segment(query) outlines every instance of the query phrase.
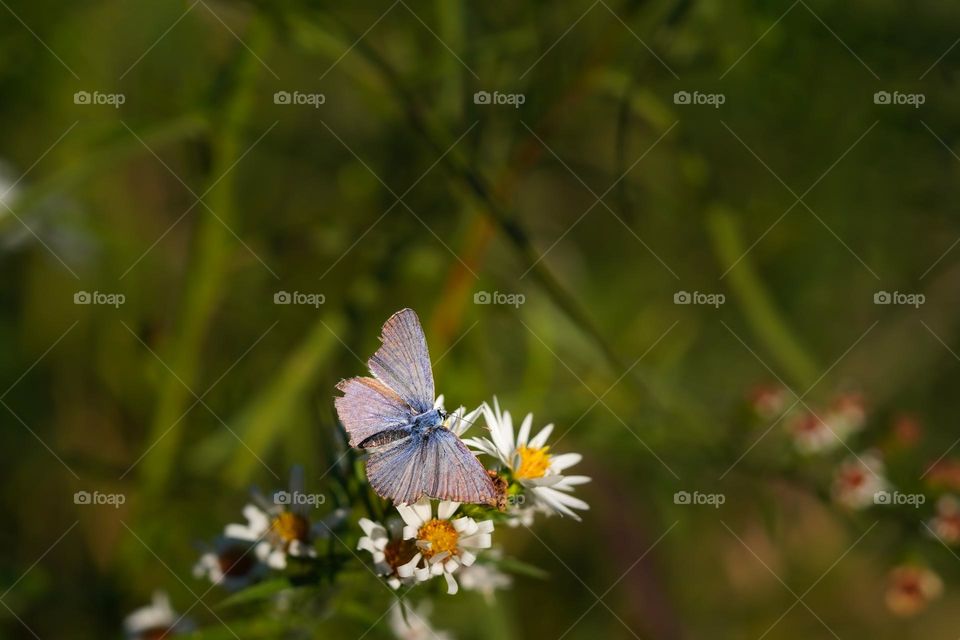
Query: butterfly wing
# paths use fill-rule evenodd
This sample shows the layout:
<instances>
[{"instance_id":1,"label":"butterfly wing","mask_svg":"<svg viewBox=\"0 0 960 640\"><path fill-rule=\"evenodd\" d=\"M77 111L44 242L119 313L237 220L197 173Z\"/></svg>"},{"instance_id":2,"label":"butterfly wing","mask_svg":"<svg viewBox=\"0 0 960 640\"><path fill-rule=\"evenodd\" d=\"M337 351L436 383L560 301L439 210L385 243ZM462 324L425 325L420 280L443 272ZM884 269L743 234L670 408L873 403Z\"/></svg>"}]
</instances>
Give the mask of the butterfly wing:
<instances>
[{"instance_id":1,"label":"butterfly wing","mask_svg":"<svg viewBox=\"0 0 960 640\"><path fill-rule=\"evenodd\" d=\"M344 394L335 398L335 404L338 415L348 434L350 446L356 447L366 440L382 432L401 428L413 422L414 414L409 405L394 391L377 379L366 377L355 377L340 382L336 388Z\"/></svg>"},{"instance_id":2,"label":"butterfly wing","mask_svg":"<svg viewBox=\"0 0 960 640\"><path fill-rule=\"evenodd\" d=\"M430 358L424 334L417 314L411 309L407 308L399 311L391 316L383 326L381 336L382 346L368 361L368 365L374 376L399 395L417 414L426 412L433 408L435 397L435 391Z\"/></svg>"},{"instance_id":3,"label":"butterfly wing","mask_svg":"<svg viewBox=\"0 0 960 640\"><path fill-rule=\"evenodd\" d=\"M426 494L433 498L467 503L492 504L497 500L496 489L485 469L478 459L457 436L446 428L440 428L433 432L429 438L434 450L425 471Z\"/></svg>"},{"instance_id":4,"label":"butterfly wing","mask_svg":"<svg viewBox=\"0 0 960 640\"><path fill-rule=\"evenodd\" d=\"M479 460L460 440L455 434L442 427L425 436L413 434L398 438L382 446L371 449L366 465L367 476L371 485L380 496L393 500L397 504L412 504L422 497L461 502L491 504L496 501L496 489Z\"/></svg>"}]
</instances>

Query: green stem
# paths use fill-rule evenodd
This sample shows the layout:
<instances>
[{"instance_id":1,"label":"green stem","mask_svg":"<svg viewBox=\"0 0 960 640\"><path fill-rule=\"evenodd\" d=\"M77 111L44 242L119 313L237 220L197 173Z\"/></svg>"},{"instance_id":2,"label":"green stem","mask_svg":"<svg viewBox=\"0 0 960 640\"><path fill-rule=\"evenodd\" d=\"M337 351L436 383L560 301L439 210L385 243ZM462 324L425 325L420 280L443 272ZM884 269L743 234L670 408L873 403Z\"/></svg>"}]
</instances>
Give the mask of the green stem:
<instances>
[{"instance_id":1,"label":"green stem","mask_svg":"<svg viewBox=\"0 0 960 640\"><path fill-rule=\"evenodd\" d=\"M816 379L818 369L816 365L796 339L774 304L749 260L733 212L716 206L708 216L708 227L719 262L725 269L735 264L730 270L726 278L743 311L750 326L794 383L800 385L805 391Z\"/></svg>"},{"instance_id":2,"label":"green stem","mask_svg":"<svg viewBox=\"0 0 960 640\"><path fill-rule=\"evenodd\" d=\"M209 208L202 205L198 208L201 216L195 242L194 256L175 339L164 358L174 373L165 377L161 387L150 440L157 443L143 462L144 487L148 493L162 492L174 467L185 422L181 417L194 392L198 380L203 343L212 317L220 301L232 239L228 228L236 219L235 185L236 173L231 167L244 151L245 129L254 101L256 81L262 68L259 62L246 48L240 47L234 64L235 84L224 100L225 106L217 111L216 130L212 132L212 147L211 180L214 184L206 198ZM266 46L267 31L255 20L245 37L252 48L262 53Z\"/></svg>"}]
</instances>

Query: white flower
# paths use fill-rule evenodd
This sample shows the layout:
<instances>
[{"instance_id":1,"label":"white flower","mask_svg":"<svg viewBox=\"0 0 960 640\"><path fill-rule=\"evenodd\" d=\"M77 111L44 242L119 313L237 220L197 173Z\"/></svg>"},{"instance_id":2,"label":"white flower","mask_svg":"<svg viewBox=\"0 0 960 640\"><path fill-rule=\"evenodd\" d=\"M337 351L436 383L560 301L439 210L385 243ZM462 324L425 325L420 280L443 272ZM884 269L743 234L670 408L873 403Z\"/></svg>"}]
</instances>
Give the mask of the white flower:
<instances>
[{"instance_id":1,"label":"white flower","mask_svg":"<svg viewBox=\"0 0 960 640\"><path fill-rule=\"evenodd\" d=\"M390 529L379 523L366 518L361 518L359 524L365 534L358 541L358 550L366 550L372 555L377 574L384 577L390 587L396 589L403 584L416 581L411 577L401 578L398 573L399 567L409 562L417 552L417 547L412 541L403 539L399 522L394 519L390 524Z\"/></svg>"},{"instance_id":2,"label":"white flower","mask_svg":"<svg viewBox=\"0 0 960 640\"><path fill-rule=\"evenodd\" d=\"M430 610L429 603L426 602L415 610L405 602L398 602L391 609L389 622L392 631L399 640L452 640L452 636L447 632L434 630L429 624L427 620Z\"/></svg>"},{"instance_id":3,"label":"white flower","mask_svg":"<svg viewBox=\"0 0 960 640\"><path fill-rule=\"evenodd\" d=\"M852 509L864 509L874 504L875 493L887 490L888 484L884 476L884 464L877 454L869 452L856 457L850 457L840 465L835 475L833 487L833 498L840 504Z\"/></svg>"},{"instance_id":4,"label":"white flower","mask_svg":"<svg viewBox=\"0 0 960 640\"><path fill-rule=\"evenodd\" d=\"M836 449L853 434L863 427L865 420L865 410L859 396L845 395L837 399L831 408L819 415L812 411L801 412L787 422L787 426L793 437L797 450L804 454L825 453Z\"/></svg>"},{"instance_id":5,"label":"white flower","mask_svg":"<svg viewBox=\"0 0 960 640\"><path fill-rule=\"evenodd\" d=\"M151 604L137 609L127 616L124 621L124 629L126 636L129 640L147 640L166 637L190 632L194 627L193 623L185 619L174 611L166 593L157 590L153 595Z\"/></svg>"},{"instance_id":6,"label":"white flower","mask_svg":"<svg viewBox=\"0 0 960 640\"><path fill-rule=\"evenodd\" d=\"M286 568L288 557L307 558L317 556L314 540L328 538L330 529L342 523L346 514L346 509L337 509L323 519L311 520L312 511L320 501L310 501L305 498L302 468L296 467L291 471L290 490L276 492L271 502L256 490L253 494L253 503L246 505L242 511L247 520L247 525L231 524L224 529L224 536L231 538L256 540L255 551L258 558L272 568L281 570Z\"/></svg>"},{"instance_id":7,"label":"white flower","mask_svg":"<svg viewBox=\"0 0 960 640\"><path fill-rule=\"evenodd\" d=\"M589 504L571 495L575 486L589 482L591 478L584 476L565 476L563 471L581 461L582 455L575 453L557 455L550 453L546 442L553 429L553 424L547 425L534 436L530 437L533 415L529 414L525 417L515 438L511 415L508 411L501 412L498 402L494 397L494 406L483 405L482 410L491 438L472 438L464 441L470 446L481 452L499 459L510 471L513 478L523 486L531 500L511 510L516 519L512 524L520 523L529 526L536 511L568 515L579 521L581 517L572 509L589 510Z\"/></svg>"},{"instance_id":8,"label":"white flower","mask_svg":"<svg viewBox=\"0 0 960 640\"><path fill-rule=\"evenodd\" d=\"M489 548L492 542L493 522L489 520L477 521L470 517L450 518L459 506L459 502L441 501L434 516L431 500L425 498L412 505L401 505L396 507L404 522L403 539L414 541L417 551L411 560L397 568L398 577L419 582L428 580L434 576L443 575L446 579L449 595L458 592L458 585L453 575L460 567L473 565L479 550Z\"/></svg>"},{"instance_id":9,"label":"white flower","mask_svg":"<svg viewBox=\"0 0 960 640\"><path fill-rule=\"evenodd\" d=\"M207 577L213 584L222 586L228 590L235 591L246 587L260 580L267 573L267 567L258 556L256 550L257 538L246 535L234 538L220 535L216 540L213 548L203 553L194 567L194 575L198 578Z\"/></svg>"},{"instance_id":10,"label":"white flower","mask_svg":"<svg viewBox=\"0 0 960 640\"><path fill-rule=\"evenodd\" d=\"M787 408L791 393L783 385L765 384L754 387L751 391L749 395L749 400L750 406L754 413L760 418L764 420L769 420L778 417Z\"/></svg>"},{"instance_id":11,"label":"white flower","mask_svg":"<svg viewBox=\"0 0 960 640\"><path fill-rule=\"evenodd\" d=\"M494 604L494 591L510 588L512 582L512 578L498 569L495 564L478 562L470 566L462 568L458 574L458 581L464 590L480 592L489 604ZM500 558L499 550L494 550L488 553L489 558Z\"/></svg>"}]
</instances>

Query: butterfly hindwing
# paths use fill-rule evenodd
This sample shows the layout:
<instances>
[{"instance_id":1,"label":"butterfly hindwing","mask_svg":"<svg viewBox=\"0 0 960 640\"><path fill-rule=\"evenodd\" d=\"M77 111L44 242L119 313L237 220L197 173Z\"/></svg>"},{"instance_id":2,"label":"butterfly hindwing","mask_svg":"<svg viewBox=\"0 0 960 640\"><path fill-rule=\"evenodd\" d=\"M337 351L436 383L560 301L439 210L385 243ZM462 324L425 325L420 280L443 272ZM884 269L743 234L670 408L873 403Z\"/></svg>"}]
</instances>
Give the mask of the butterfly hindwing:
<instances>
[{"instance_id":1,"label":"butterfly hindwing","mask_svg":"<svg viewBox=\"0 0 960 640\"><path fill-rule=\"evenodd\" d=\"M393 390L417 413L426 412L433 407L435 390L430 358L424 334L417 314L411 309L404 309L392 315L384 324L381 335L382 345L367 363L372 373L387 386Z\"/></svg>"},{"instance_id":2,"label":"butterfly hindwing","mask_svg":"<svg viewBox=\"0 0 960 640\"><path fill-rule=\"evenodd\" d=\"M407 425L413 420L413 414L407 403L391 389L378 380L366 377L356 377L341 381L336 388L344 394L335 398L336 411L349 436L349 444L355 447L360 445L363 441L384 431Z\"/></svg>"},{"instance_id":3,"label":"butterfly hindwing","mask_svg":"<svg viewBox=\"0 0 960 640\"><path fill-rule=\"evenodd\" d=\"M451 431L441 427L424 437L416 434L397 439L385 445L371 449L366 467L368 479L379 495L390 498L397 504L412 504L423 496L466 503L493 503L497 497L495 487L477 458Z\"/></svg>"},{"instance_id":4,"label":"butterfly hindwing","mask_svg":"<svg viewBox=\"0 0 960 640\"><path fill-rule=\"evenodd\" d=\"M426 481L427 493L430 497L467 503L493 504L496 500L496 488L480 461L454 433L445 428L439 428L429 437L435 447L435 463L429 465Z\"/></svg>"}]
</instances>

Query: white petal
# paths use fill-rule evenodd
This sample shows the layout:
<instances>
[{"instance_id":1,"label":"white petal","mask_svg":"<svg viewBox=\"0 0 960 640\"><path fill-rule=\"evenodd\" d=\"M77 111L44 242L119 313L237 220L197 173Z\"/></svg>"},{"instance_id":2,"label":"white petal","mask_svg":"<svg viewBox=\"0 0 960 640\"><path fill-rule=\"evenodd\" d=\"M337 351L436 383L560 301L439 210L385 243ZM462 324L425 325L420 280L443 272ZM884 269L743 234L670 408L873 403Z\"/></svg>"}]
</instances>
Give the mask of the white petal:
<instances>
[{"instance_id":1,"label":"white petal","mask_svg":"<svg viewBox=\"0 0 960 640\"><path fill-rule=\"evenodd\" d=\"M421 553L416 553L411 560L407 563L398 567L397 568L397 574L402 578L408 578L413 576L417 565L420 561L422 557Z\"/></svg>"},{"instance_id":2,"label":"white petal","mask_svg":"<svg viewBox=\"0 0 960 640\"><path fill-rule=\"evenodd\" d=\"M450 518L460 505L460 502L447 501L441 501L438 507L437 517L442 520L446 520Z\"/></svg>"},{"instance_id":3,"label":"white petal","mask_svg":"<svg viewBox=\"0 0 960 640\"><path fill-rule=\"evenodd\" d=\"M478 528L476 521L472 518L466 517L462 517L450 522L459 535L464 536L469 536L476 532Z\"/></svg>"},{"instance_id":4,"label":"white petal","mask_svg":"<svg viewBox=\"0 0 960 640\"><path fill-rule=\"evenodd\" d=\"M432 510L430 498L422 498L411 507L416 514L422 524L428 521L432 518Z\"/></svg>"},{"instance_id":5,"label":"white petal","mask_svg":"<svg viewBox=\"0 0 960 640\"><path fill-rule=\"evenodd\" d=\"M396 508L403 521L409 526L419 528L425 522L420 517L417 511L413 507L406 505L398 505Z\"/></svg>"},{"instance_id":6,"label":"white petal","mask_svg":"<svg viewBox=\"0 0 960 640\"><path fill-rule=\"evenodd\" d=\"M565 469L576 464L582 460L582 455L577 453L568 453L557 456L551 458L550 469L559 473Z\"/></svg>"},{"instance_id":7,"label":"white petal","mask_svg":"<svg viewBox=\"0 0 960 640\"><path fill-rule=\"evenodd\" d=\"M517 439L517 446L524 446L527 444L533 420L533 413L528 413L525 417L521 425Z\"/></svg>"},{"instance_id":8,"label":"white petal","mask_svg":"<svg viewBox=\"0 0 960 640\"><path fill-rule=\"evenodd\" d=\"M553 423L546 426L530 441L528 446L532 448L540 448L544 446L554 427Z\"/></svg>"},{"instance_id":9,"label":"white petal","mask_svg":"<svg viewBox=\"0 0 960 640\"><path fill-rule=\"evenodd\" d=\"M455 595L458 591L458 586L456 581L450 573L446 573L445 576L447 583L448 588L447 593L450 595Z\"/></svg>"}]
</instances>

